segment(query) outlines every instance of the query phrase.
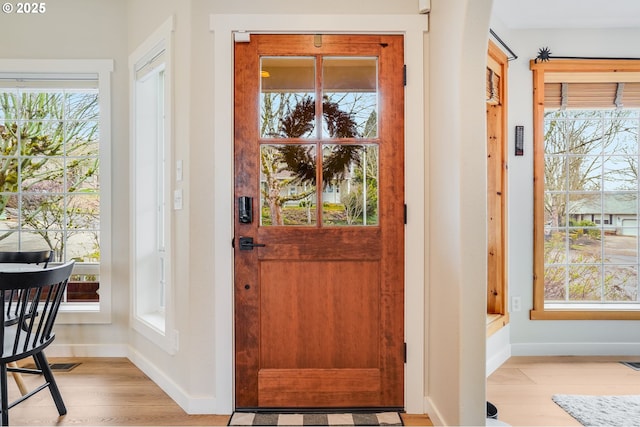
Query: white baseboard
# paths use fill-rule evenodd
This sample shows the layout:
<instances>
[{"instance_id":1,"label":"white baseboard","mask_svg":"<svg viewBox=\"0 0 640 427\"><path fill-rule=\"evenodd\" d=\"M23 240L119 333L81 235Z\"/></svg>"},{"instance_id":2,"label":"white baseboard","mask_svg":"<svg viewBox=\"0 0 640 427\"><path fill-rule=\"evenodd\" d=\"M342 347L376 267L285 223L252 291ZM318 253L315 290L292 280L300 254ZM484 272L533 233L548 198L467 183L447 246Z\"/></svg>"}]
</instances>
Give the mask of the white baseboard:
<instances>
[{"instance_id":1,"label":"white baseboard","mask_svg":"<svg viewBox=\"0 0 640 427\"><path fill-rule=\"evenodd\" d=\"M425 395L424 400L424 406L429 417L431 421L434 426L441 426L445 425L442 417L437 407L429 397Z\"/></svg>"},{"instance_id":2,"label":"white baseboard","mask_svg":"<svg viewBox=\"0 0 640 427\"><path fill-rule=\"evenodd\" d=\"M106 345L96 344L81 344L77 345L61 344L54 342L47 348L46 353L47 357L128 357L129 351L129 346L125 344L110 344Z\"/></svg>"},{"instance_id":3,"label":"white baseboard","mask_svg":"<svg viewBox=\"0 0 640 427\"><path fill-rule=\"evenodd\" d=\"M511 346L505 346L500 349L500 351L494 354L486 360L486 375L487 377L493 373L496 370L512 356Z\"/></svg>"},{"instance_id":4,"label":"white baseboard","mask_svg":"<svg viewBox=\"0 0 640 427\"><path fill-rule=\"evenodd\" d=\"M508 360L512 353L510 341L510 325L502 328L487 339L486 356L486 375L487 377L502 365L507 360Z\"/></svg>"},{"instance_id":5,"label":"white baseboard","mask_svg":"<svg viewBox=\"0 0 640 427\"><path fill-rule=\"evenodd\" d=\"M194 397L187 394L181 387L168 377L147 359L131 347L125 344L107 345L74 345L60 344L52 343L46 352L48 357L123 357L128 359L138 368L142 371L167 394L188 414L218 414L217 410L215 397Z\"/></svg>"},{"instance_id":6,"label":"white baseboard","mask_svg":"<svg viewBox=\"0 0 640 427\"><path fill-rule=\"evenodd\" d=\"M195 398L187 394L181 387L168 377L147 359L130 347L128 358L178 404L186 413L191 415L198 414L216 414L216 401L215 397L203 397Z\"/></svg>"},{"instance_id":7,"label":"white baseboard","mask_svg":"<svg viewBox=\"0 0 640 427\"><path fill-rule=\"evenodd\" d=\"M511 354L514 356L631 356L640 354L640 343L516 343L511 345Z\"/></svg>"}]
</instances>

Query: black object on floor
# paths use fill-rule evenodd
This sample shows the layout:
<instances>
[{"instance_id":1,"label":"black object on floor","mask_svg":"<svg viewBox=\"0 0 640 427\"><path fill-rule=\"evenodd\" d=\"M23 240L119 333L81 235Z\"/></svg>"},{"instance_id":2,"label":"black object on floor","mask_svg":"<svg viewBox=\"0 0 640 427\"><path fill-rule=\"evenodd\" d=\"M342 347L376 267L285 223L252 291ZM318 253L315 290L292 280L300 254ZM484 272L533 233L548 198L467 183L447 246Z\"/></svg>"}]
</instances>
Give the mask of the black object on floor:
<instances>
[{"instance_id":1,"label":"black object on floor","mask_svg":"<svg viewBox=\"0 0 640 427\"><path fill-rule=\"evenodd\" d=\"M81 364L82 363L53 363L49 364L51 371L57 371L68 372L70 371ZM24 366L25 369L35 369L37 368L35 364L31 363Z\"/></svg>"},{"instance_id":2,"label":"black object on floor","mask_svg":"<svg viewBox=\"0 0 640 427\"><path fill-rule=\"evenodd\" d=\"M632 369L636 370L640 370L640 362L626 362L622 361L624 362L619 362L622 364L632 368Z\"/></svg>"},{"instance_id":3,"label":"black object on floor","mask_svg":"<svg viewBox=\"0 0 640 427\"><path fill-rule=\"evenodd\" d=\"M498 417L498 412L497 407L490 402L487 401L486 405L487 407L487 418L497 419Z\"/></svg>"}]
</instances>

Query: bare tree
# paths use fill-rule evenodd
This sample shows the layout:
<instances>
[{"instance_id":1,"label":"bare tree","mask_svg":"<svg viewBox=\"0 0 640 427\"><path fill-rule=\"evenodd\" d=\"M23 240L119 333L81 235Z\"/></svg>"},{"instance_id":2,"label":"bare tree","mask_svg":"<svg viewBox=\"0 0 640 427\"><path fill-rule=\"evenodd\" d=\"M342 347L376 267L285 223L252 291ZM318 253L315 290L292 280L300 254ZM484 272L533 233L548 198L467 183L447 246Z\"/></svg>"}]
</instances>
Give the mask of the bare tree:
<instances>
[{"instance_id":1,"label":"bare tree","mask_svg":"<svg viewBox=\"0 0 640 427\"><path fill-rule=\"evenodd\" d=\"M627 114L624 110L611 112L605 119L602 111L550 111L545 114L545 156L544 161L545 209L546 217L552 227L564 226L567 213L567 200L565 195L566 191L581 191L586 192L602 190L604 164L611 161L613 153L617 152L618 135L625 129Z\"/></svg>"},{"instance_id":2,"label":"bare tree","mask_svg":"<svg viewBox=\"0 0 640 427\"><path fill-rule=\"evenodd\" d=\"M279 145L265 145L261 150L261 170L266 184L262 189L262 194L269 207L272 225L284 225L282 209L287 202L306 199L316 191L317 180L316 171L316 154L312 145L300 144L283 144ZM277 94L269 93L263 98L263 110L261 131L262 135L288 139L295 139L309 136L315 130L315 101L308 95L295 97L288 93ZM359 145L334 145L323 161L322 184L326 186L333 181L343 179L350 165L359 162ZM341 110L338 103L324 99L322 104L324 117L329 135L334 138L350 138L358 135L357 126L351 115ZM290 185L301 185L307 189L294 194L283 194L282 190Z\"/></svg>"},{"instance_id":3,"label":"bare tree","mask_svg":"<svg viewBox=\"0 0 640 427\"><path fill-rule=\"evenodd\" d=\"M64 198L63 192L87 196L87 192L97 193L98 149L98 93L78 93L68 94L61 92L16 92L8 91L0 93L0 153L0 215L8 209L22 222L22 226L31 227L56 253L59 258L63 256L64 242L61 223L67 225L67 234L83 229L97 229L98 210L90 197ZM0 236L0 240L10 236L10 231ZM16 194L21 194L21 200L16 199Z\"/></svg>"},{"instance_id":4,"label":"bare tree","mask_svg":"<svg viewBox=\"0 0 640 427\"><path fill-rule=\"evenodd\" d=\"M635 122L628 120L632 113L628 110L559 111L547 112L545 116L544 178L545 196L545 220L550 229L545 242L545 300L592 301L620 301L637 300L637 287L633 286L637 279L635 269L614 264L607 266L609 261L602 256L602 227L591 221L576 221L571 219L572 212L582 205L601 206L598 210L601 214L607 213L602 193L627 197L633 201L638 188L637 161L638 156L637 117Z\"/></svg>"}]
</instances>

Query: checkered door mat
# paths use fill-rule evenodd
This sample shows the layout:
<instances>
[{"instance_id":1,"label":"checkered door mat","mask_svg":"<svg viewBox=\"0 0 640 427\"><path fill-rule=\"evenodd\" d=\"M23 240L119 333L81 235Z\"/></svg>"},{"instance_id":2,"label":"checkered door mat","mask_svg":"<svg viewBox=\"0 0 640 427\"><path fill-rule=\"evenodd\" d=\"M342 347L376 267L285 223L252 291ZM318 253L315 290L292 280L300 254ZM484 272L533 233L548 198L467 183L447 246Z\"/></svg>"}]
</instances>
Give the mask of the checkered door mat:
<instances>
[{"instance_id":1,"label":"checkered door mat","mask_svg":"<svg viewBox=\"0 0 640 427\"><path fill-rule=\"evenodd\" d=\"M285 413L253 413L235 412L229 422L229 426L403 426L401 416L396 412L370 413L311 413L307 414Z\"/></svg>"}]
</instances>

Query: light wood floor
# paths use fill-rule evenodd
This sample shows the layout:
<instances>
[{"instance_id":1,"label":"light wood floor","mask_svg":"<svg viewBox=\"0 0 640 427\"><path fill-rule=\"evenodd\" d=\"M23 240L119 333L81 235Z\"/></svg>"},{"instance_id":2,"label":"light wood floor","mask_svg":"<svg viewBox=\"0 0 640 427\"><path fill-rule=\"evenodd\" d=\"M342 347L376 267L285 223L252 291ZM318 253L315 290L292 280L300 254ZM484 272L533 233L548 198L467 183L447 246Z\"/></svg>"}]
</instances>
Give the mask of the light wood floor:
<instances>
[{"instance_id":1,"label":"light wood floor","mask_svg":"<svg viewBox=\"0 0 640 427\"><path fill-rule=\"evenodd\" d=\"M553 357L513 357L487 378L487 400L496 405L498 412L498 419L513 426L581 426L579 423L551 400L553 394L611 395L640 394L640 372L618 363L622 361L640 362L640 357L591 357L555 356Z\"/></svg>"},{"instance_id":2,"label":"light wood floor","mask_svg":"<svg viewBox=\"0 0 640 427\"><path fill-rule=\"evenodd\" d=\"M188 415L156 385L129 361L124 358L76 358L70 359L50 358L49 363L81 363L69 372L53 371L64 400L68 413L60 418L48 390L44 390L9 410L9 425L21 426L167 426L227 426L229 417L225 415ZM419 426L431 426L432 424L426 415L403 415L404 425ZM8 384L10 401L18 397L19 393L14 381L10 379ZM39 385L42 381L41 376L22 375L28 385Z\"/></svg>"},{"instance_id":3,"label":"light wood floor","mask_svg":"<svg viewBox=\"0 0 640 427\"><path fill-rule=\"evenodd\" d=\"M54 425L95 426L180 426L227 425L228 415L188 415L156 385L125 358L51 359L51 363L81 362L79 366L69 372L55 371L55 375L64 398L68 411L67 415L59 417L48 391L44 391L11 409L9 413L10 425L50 426ZM640 372L620 364L619 361L640 361L639 357L514 357L510 359L487 379L487 399L498 407L498 419L514 426L578 426L581 425L551 400L552 394L640 394ZM432 425L427 416L403 414L404 425L423 426ZM10 398L18 397L18 390L13 381L9 381ZM27 384L36 384L41 378L24 375Z\"/></svg>"}]
</instances>

